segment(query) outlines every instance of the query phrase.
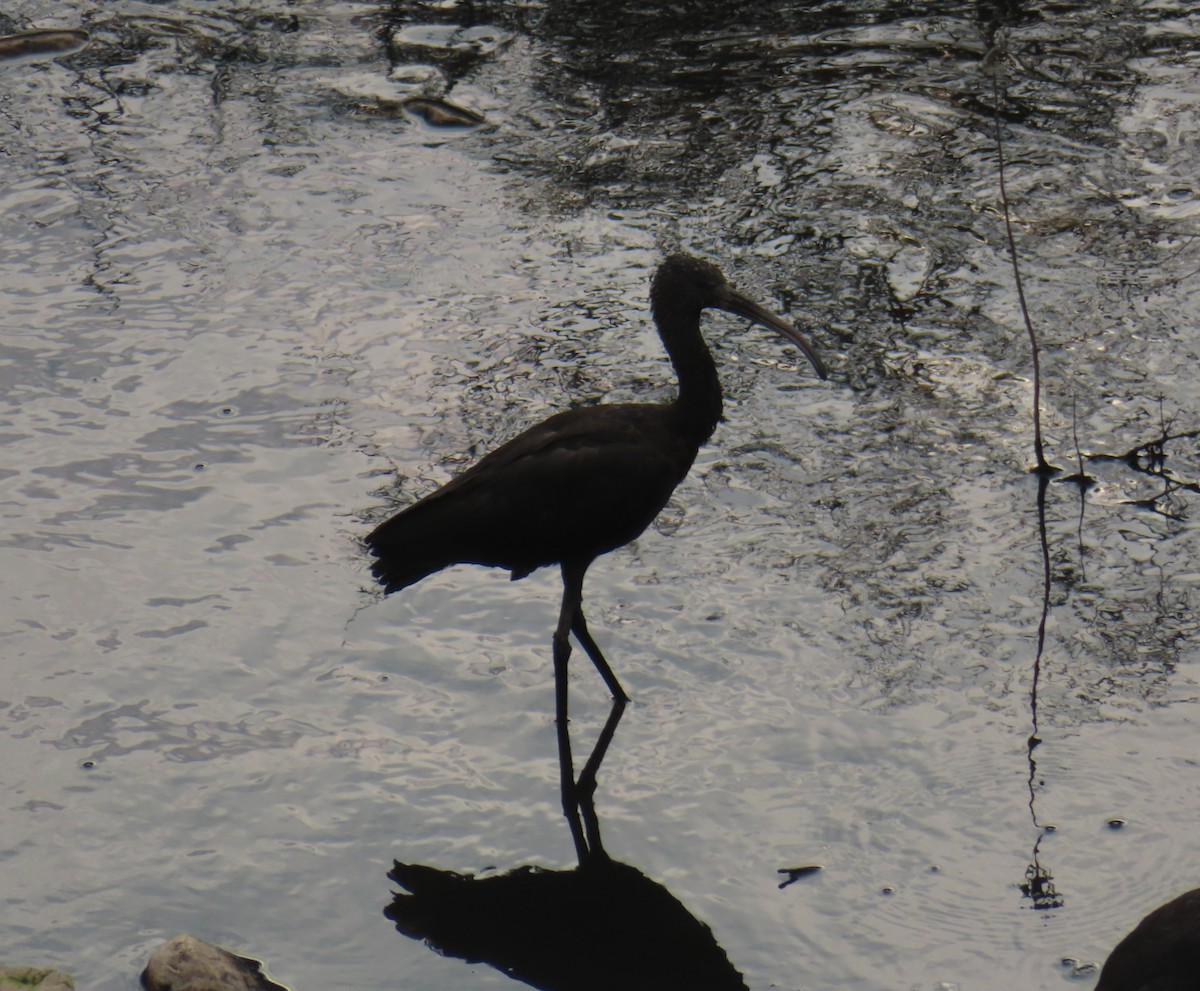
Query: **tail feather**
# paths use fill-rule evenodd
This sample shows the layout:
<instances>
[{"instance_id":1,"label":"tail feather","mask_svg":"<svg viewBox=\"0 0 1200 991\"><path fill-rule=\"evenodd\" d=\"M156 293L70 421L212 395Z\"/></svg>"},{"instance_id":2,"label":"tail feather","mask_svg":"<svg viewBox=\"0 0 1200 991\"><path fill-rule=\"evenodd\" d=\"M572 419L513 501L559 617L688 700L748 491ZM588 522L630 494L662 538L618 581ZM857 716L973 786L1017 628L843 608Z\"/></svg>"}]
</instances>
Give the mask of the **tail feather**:
<instances>
[{"instance_id":1,"label":"tail feather","mask_svg":"<svg viewBox=\"0 0 1200 991\"><path fill-rule=\"evenodd\" d=\"M431 565L414 563L382 558L377 558L371 565L371 571L377 582L383 586L385 594L390 594L405 588L438 571L454 562L447 562Z\"/></svg>"},{"instance_id":2,"label":"tail feather","mask_svg":"<svg viewBox=\"0 0 1200 991\"><path fill-rule=\"evenodd\" d=\"M409 586L458 561L451 541L444 539L444 535L432 519L422 519L428 514L411 512L419 506L398 514L380 525L364 539L364 543L375 558L371 565L372 574L388 594Z\"/></svg>"}]
</instances>

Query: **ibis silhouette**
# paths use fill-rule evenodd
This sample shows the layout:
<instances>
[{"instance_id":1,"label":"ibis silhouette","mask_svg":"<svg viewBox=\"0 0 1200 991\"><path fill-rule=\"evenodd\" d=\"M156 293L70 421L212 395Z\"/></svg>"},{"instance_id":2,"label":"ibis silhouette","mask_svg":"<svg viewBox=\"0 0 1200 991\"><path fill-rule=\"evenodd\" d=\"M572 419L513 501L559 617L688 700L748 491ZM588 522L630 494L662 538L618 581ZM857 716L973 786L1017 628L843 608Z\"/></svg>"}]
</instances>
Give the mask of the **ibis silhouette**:
<instances>
[{"instance_id":1,"label":"ibis silhouette","mask_svg":"<svg viewBox=\"0 0 1200 991\"><path fill-rule=\"evenodd\" d=\"M583 582L588 567L599 556L633 541L653 521L690 469L701 445L709 439L722 415L722 392L714 360L700 332L702 310L719 308L774 330L800 349L822 379L828 374L820 358L796 328L732 288L714 264L678 253L663 260L654 274L650 295L652 315L679 382L676 399L663 404L604 404L563 411L526 430L432 493L388 519L367 536L364 543L375 556L371 572L390 594L456 563L471 563L508 569L514 581L545 565L560 565L563 583L562 607L552 641L560 717L565 713L566 671L573 632L617 701L629 699L588 629L582 607Z\"/></svg>"}]
</instances>

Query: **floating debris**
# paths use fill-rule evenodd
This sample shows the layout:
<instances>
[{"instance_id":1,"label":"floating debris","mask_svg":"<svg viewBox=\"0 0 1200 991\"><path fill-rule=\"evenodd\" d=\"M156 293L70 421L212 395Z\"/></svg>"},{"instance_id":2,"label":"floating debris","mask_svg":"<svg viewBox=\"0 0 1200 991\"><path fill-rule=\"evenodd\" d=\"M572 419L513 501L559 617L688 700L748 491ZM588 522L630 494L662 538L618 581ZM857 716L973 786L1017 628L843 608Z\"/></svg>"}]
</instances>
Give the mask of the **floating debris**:
<instances>
[{"instance_id":1,"label":"floating debris","mask_svg":"<svg viewBox=\"0 0 1200 991\"><path fill-rule=\"evenodd\" d=\"M781 883L777 886L782 889L795 882L814 873L819 872L823 868L819 865L805 865L802 866L778 869L777 873L788 876Z\"/></svg>"},{"instance_id":2,"label":"floating debris","mask_svg":"<svg viewBox=\"0 0 1200 991\"><path fill-rule=\"evenodd\" d=\"M342 77L331 81L332 88L342 96L352 101L359 113L388 116L403 113L420 119L432 126L444 128L472 128L485 123L484 116L446 100L428 91L413 93L410 85L382 79L370 72ZM433 82L442 82L440 75Z\"/></svg>"},{"instance_id":3,"label":"floating debris","mask_svg":"<svg viewBox=\"0 0 1200 991\"><path fill-rule=\"evenodd\" d=\"M79 29L55 29L33 31L0 37L0 61L5 61L47 55L58 55L69 54L79 50L86 46L90 37L86 31Z\"/></svg>"},{"instance_id":4,"label":"floating debris","mask_svg":"<svg viewBox=\"0 0 1200 991\"><path fill-rule=\"evenodd\" d=\"M404 108L412 114L421 118L429 125L439 127L474 127L484 123L485 118L481 115L442 99L423 97L410 97L403 102Z\"/></svg>"}]
</instances>

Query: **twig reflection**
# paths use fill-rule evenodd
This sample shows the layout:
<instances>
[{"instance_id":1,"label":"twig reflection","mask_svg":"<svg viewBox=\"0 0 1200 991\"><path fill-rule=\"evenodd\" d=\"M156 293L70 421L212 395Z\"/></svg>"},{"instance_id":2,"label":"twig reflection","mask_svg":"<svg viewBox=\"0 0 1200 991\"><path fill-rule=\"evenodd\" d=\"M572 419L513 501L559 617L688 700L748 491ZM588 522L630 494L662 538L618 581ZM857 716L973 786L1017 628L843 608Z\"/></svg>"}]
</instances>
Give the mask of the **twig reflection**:
<instances>
[{"instance_id":1,"label":"twig reflection","mask_svg":"<svg viewBox=\"0 0 1200 991\"><path fill-rule=\"evenodd\" d=\"M1126 500L1125 504L1148 510L1173 521L1180 522L1186 519L1186 508L1179 498L1179 493L1185 492L1200 493L1200 482L1184 479L1175 474L1167 465L1168 456L1167 445L1173 441L1200 439L1200 429L1171 433L1171 421L1160 419L1160 436L1117 455L1097 453L1087 455L1088 461L1114 461L1123 463L1134 472L1162 480L1163 490L1146 498Z\"/></svg>"},{"instance_id":2,"label":"twig reflection","mask_svg":"<svg viewBox=\"0 0 1200 991\"><path fill-rule=\"evenodd\" d=\"M1022 893L1031 900L1033 909L1044 910L1061 907L1064 898L1056 891L1051 872L1039 862L1040 843L1050 829L1039 822L1036 806L1037 793L1042 783L1038 777L1035 750L1040 744L1038 717L1038 698L1051 596L1051 563L1046 521L1046 495L1050 480L1050 474L1039 472L1036 504L1042 562L1043 595L1030 688L1031 731L1027 741L1029 811L1036 835L1030 862L1026 869L1024 879L1020 886Z\"/></svg>"}]
</instances>

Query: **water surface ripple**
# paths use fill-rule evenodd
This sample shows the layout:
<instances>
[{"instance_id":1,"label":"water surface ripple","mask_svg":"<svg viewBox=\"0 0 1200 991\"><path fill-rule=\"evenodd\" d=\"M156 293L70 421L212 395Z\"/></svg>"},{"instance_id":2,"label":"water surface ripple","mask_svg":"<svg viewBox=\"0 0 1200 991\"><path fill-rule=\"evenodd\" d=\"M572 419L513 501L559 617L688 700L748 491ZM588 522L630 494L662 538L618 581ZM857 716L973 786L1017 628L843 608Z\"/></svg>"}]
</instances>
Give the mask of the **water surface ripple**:
<instances>
[{"instance_id":1,"label":"water surface ripple","mask_svg":"<svg viewBox=\"0 0 1200 991\"><path fill-rule=\"evenodd\" d=\"M633 696L600 774L597 809L611 856L703 924L749 988L1076 988L1150 907L1200 882L1197 652L1200 261L1200 16L1185 3L657 3L538 0L519 3L11 0L0 30L85 29L85 47L0 61L0 404L4 678L0 701L4 962L60 966L97 991L128 989L151 947L181 930L268 959L275 979L302 988L503 988L501 972L432 953L385 919L393 860L486 877L523 865L570 869L574 851L559 808L549 644L558 578L451 569L383 602L373 594L358 539L394 506L420 496L534 420L574 403L665 399L670 373L648 324L647 280L662 252L681 248L718 259L733 281L810 332L834 371L820 384L767 334L722 315L705 318L728 394L726 420L652 529L590 570L591 627ZM1031 443L1031 367L998 197L997 121L1004 149L1014 239L1043 359L1043 426L1056 477L1039 512ZM572 673L573 730L583 753L609 714L603 687L585 662ZM778 869L815 863L824 869L780 889ZM1034 669L1042 602L1047 603L1045 649Z\"/></svg>"}]
</instances>

